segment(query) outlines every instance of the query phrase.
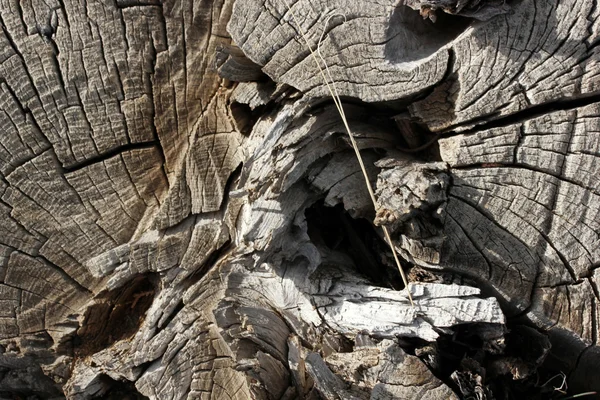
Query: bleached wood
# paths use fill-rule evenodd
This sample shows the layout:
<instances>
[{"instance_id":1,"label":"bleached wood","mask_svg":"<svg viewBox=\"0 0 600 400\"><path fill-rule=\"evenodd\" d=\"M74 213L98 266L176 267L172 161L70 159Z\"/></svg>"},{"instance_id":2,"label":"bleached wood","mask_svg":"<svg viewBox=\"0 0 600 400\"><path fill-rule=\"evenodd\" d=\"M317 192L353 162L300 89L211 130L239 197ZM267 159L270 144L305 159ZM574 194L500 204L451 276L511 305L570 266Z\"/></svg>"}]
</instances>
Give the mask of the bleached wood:
<instances>
[{"instance_id":1,"label":"bleached wood","mask_svg":"<svg viewBox=\"0 0 600 400\"><path fill-rule=\"evenodd\" d=\"M153 399L346 398L458 398L421 360L403 351L402 337L433 341L441 335L460 334L462 324L481 323L480 340L503 340L505 316L537 327L546 349L527 367L534 371L542 362L567 374L572 391L598 390L599 240L599 123L598 54L600 9L586 0L478 1L429 0L389 1L128 1L0 1L0 396L85 399L138 393ZM312 45L318 46L334 77L373 184L377 184L378 208L373 210L335 108L291 20L288 5L298 15ZM414 283L409 287L417 305L412 308L394 282L388 252L375 241L361 243L364 228L354 228L350 217L374 221L373 238L379 225L389 226L403 259L437 274L437 283ZM504 357L502 345L488 352L510 368L525 361Z\"/></svg>"}]
</instances>

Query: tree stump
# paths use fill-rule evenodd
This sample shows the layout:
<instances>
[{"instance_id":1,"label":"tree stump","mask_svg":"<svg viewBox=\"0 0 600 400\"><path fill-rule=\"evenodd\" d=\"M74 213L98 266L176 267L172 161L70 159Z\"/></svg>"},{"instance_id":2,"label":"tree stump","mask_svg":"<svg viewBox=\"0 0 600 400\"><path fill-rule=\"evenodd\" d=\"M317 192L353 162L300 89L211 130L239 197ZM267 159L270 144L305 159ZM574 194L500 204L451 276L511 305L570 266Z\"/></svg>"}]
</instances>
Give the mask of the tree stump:
<instances>
[{"instance_id":1,"label":"tree stump","mask_svg":"<svg viewBox=\"0 0 600 400\"><path fill-rule=\"evenodd\" d=\"M408 0L402 1L210 0L0 0L0 398L137 399L369 399L548 398L600 390L599 303L600 261L600 9L592 0ZM332 77L376 192L377 204L373 207L343 124L310 49ZM412 283L404 287L380 227L387 226Z\"/></svg>"}]
</instances>

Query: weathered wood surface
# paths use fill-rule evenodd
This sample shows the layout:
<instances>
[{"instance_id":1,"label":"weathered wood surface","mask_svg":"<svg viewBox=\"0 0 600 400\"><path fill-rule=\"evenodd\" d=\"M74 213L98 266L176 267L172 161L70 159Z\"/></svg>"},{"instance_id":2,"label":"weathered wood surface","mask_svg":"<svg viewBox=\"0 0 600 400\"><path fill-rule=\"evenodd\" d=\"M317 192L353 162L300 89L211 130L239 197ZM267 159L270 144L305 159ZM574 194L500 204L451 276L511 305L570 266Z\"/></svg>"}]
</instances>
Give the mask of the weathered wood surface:
<instances>
[{"instance_id":1,"label":"weathered wood surface","mask_svg":"<svg viewBox=\"0 0 600 400\"><path fill-rule=\"evenodd\" d=\"M470 1L410 0L404 2L277 0L167 1L105 0L72 1L0 0L0 398L27 397L84 399L143 395L153 399L345 398L458 398L474 393L490 397L504 392L491 379L534 380L538 368L567 375L571 391L599 390L599 350L600 182L600 8L591 0ZM354 156L345 141L344 130L296 24L328 63L377 192L377 210L373 210ZM417 307L410 307L387 249L367 220L391 229L404 262L414 265L411 276L430 281L409 286ZM481 344L476 355L466 356L451 376L443 364L444 340L461 340L466 325Z\"/></svg>"}]
</instances>

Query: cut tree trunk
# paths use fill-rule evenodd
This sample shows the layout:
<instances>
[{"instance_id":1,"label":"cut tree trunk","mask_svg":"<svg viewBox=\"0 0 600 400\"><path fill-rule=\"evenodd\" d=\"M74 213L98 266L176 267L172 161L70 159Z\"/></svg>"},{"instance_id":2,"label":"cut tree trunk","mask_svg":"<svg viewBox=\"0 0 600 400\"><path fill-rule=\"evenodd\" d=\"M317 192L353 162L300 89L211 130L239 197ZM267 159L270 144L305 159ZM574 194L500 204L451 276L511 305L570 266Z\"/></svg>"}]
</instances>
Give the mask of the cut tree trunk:
<instances>
[{"instance_id":1,"label":"cut tree trunk","mask_svg":"<svg viewBox=\"0 0 600 400\"><path fill-rule=\"evenodd\" d=\"M593 0L408 0L404 1L228 0L0 0L0 398L306 399L493 399L550 398L600 389L600 324L600 9ZM376 192L375 208L316 59L327 65ZM412 283L405 289L380 227L387 226Z\"/></svg>"}]
</instances>

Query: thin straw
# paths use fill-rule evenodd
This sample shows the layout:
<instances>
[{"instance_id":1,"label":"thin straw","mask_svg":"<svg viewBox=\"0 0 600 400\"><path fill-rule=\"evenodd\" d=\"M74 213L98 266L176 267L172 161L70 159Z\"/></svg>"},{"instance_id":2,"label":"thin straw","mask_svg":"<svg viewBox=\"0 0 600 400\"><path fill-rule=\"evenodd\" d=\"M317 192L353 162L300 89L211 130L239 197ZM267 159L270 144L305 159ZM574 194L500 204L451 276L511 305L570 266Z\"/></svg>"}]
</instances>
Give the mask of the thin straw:
<instances>
[{"instance_id":1,"label":"thin straw","mask_svg":"<svg viewBox=\"0 0 600 400\"><path fill-rule=\"evenodd\" d=\"M335 83L329 68L325 60L322 56L320 49L321 42L324 36L325 32L321 35L317 48L318 55L325 66L325 71L324 71L303 30L295 14L288 4L286 0L282 0L290 13L296 24L301 35L307 46L325 84L328 89L336 107L341 117L353 149L356 155L372 202L375 210L377 206L375 195L357 144L349 126ZM382 229L387 242L392 251L395 262L400 273L408 295L411 304L414 308L414 303L408 285L408 281L400 263L396 250L386 226L382 225ZM327 19L325 29L332 16ZM329 77L329 81L325 73L326 71Z\"/></svg>"}]
</instances>

